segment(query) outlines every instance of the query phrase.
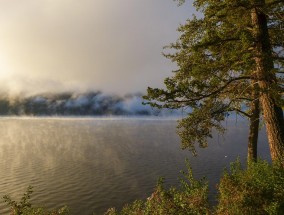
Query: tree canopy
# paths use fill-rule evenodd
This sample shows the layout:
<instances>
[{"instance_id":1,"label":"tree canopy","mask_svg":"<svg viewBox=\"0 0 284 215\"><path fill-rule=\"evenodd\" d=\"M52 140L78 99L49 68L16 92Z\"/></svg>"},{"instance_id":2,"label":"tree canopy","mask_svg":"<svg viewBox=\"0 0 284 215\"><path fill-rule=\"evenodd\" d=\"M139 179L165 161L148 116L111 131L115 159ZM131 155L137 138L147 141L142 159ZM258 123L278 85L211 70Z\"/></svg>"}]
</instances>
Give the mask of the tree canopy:
<instances>
[{"instance_id":1,"label":"tree canopy","mask_svg":"<svg viewBox=\"0 0 284 215\"><path fill-rule=\"evenodd\" d=\"M275 148L272 158L283 158L284 137L283 116L282 110L283 102L282 94L283 88L284 56L284 2L279 0L224 0L220 1L212 0L194 0L194 6L203 14L201 18L195 16L179 27L180 37L176 42L166 47L171 50L165 56L177 64L177 70L173 71L173 76L165 79L166 89L148 88L148 93L145 97L152 106L160 108L170 108L174 109L189 108L189 113L187 117L179 121L178 132L182 140L182 148L188 148L195 152L194 146L196 142L201 146L207 146L207 138L212 136L212 128L224 133L222 122L230 113L235 112L240 115L247 117L253 121L259 120L259 111L254 114L259 100L266 125L271 150ZM180 0L179 4L185 2Z\"/></svg>"}]
</instances>

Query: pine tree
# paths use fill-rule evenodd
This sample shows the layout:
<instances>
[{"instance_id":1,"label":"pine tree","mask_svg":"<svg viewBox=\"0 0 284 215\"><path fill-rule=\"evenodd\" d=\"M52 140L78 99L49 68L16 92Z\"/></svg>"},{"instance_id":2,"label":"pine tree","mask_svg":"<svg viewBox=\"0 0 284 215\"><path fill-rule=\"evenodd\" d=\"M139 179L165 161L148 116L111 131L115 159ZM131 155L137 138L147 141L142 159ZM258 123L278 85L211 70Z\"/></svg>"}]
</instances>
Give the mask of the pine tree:
<instances>
[{"instance_id":1,"label":"pine tree","mask_svg":"<svg viewBox=\"0 0 284 215\"><path fill-rule=\"evenodd\" d=\"M195 17L179 27L180 37L176 42L167 47L175 51L164 55L176 63L178 67L173 76L165 79L166 89L148 88L148 95L144 97L149 100L151 105L156 107L177 109L182 108L189 108L190 114L179 122L178 132L182 140L182 147L195 151L194 144L198 142L200 146L207 146L207 138L212 136L212 128L224 133L222 122L231 111L250 118L249 157L255 157L260 111L263 115L266 126L272 160L280 159L284 164L284 131L282 105L283 101L282 96L283 86L282 77L284 62L284 2L279 0L194 0L194 6L203 14L202 18Z\"/></svg>"}]
</instances>

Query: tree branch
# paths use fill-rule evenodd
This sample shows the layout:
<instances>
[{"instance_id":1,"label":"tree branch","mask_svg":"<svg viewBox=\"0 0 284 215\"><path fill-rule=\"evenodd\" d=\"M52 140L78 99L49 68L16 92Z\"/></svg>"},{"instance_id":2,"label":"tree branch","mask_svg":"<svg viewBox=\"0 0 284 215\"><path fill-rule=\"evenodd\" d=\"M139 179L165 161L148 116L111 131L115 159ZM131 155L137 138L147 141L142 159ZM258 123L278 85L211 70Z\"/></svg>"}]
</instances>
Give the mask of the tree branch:
<instances>
[{"instance_id":1,"label":"tree branch","mask_svg":"<svg viewBox=\"0 0 284 215\"><path fill-rule=\"evenodd\" d=\"M283 0L276 0L269 3L265 3L267 4L265 5L269 7L275 5L276 4L283 3Z\"/></svg>"},{"instance_id":2,"label":"tree branch","mask_svg":"<svg viewBox=\"0 0 284 215\"><path fill-rule=\"evenodd\" d=\"M231 109L226 110L229 112L230 110L230 112L235 111L249 118L250 118L253 116L241 110L236 108L233 108Z\"/></svg>"},{"instance_id":3,"label":"tree branch","mask_svg":"<svg viewBox=\"0 0 284 215\"><path fill-rule=\"evenodd\" d=\"M273 59L278 60L284 60L284 57L276 56L274 56Z\"/></svg>"},{"instance_id":4,"label":"tree branch","mask_svg":"<svg viewBox=\"0 0 284 215\"><path fill-rule=\"evenodd\" d=\"M239 80L252 79L250 76L240 76L242 77L238 77L230 80L229 79L227 83L218 89L214 91L213 92L206 95L201 96L198 100L200 100L214 95L219 93L229 86L232 83Z\"/></svg>"}]
</instances>

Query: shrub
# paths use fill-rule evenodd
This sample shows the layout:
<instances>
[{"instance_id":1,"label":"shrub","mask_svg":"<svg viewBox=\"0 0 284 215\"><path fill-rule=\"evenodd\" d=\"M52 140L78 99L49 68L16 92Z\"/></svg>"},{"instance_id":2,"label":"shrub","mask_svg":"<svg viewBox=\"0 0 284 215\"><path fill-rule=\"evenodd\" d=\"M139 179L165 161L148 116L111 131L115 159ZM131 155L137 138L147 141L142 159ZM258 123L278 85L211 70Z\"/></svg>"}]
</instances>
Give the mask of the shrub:
<instances>
[{"instance_id":1,"label":"shrub","mask_svg":"<svg viewBox=\"0 0 284 215\"><path fill-rule=\"evenodd\" d=\"M219 193L219 203L217 207L217 214L268 214L284 214L284 168L280 165L276 163L272 165L267 163L266 161L259 160L257 163L253 162L248 164L247 168L243 169L239 161L237 161L231 165L230 173L227 171L221 179L218 187Z\"/></svg>"},{"instance_id":2,"label":"shrub","mask_svg":"<svg viewBox=\"0 0 284 215\"><path fill-rule=\"evenodd\" d=\"M204 179L200 180L195 180L193 176L191 168L187 161L188 172L183 174L184 177L180 179L181 186L179 188L172 187L169 189L164 189L164 183L163 179L160 179L152 195L144 201L139 200L127 205L119 212L112 208L107 211L104 215L179 215L202 214L209 214L208 193L208 183Z\"/></svg>"},{"instance_id":3,"label":"shrub","mask_svg":"<svg viewBox=\"0 0 284 215\"><path fill-rule=\"evenodd\" d=\"M114 208L109 209L105 214L106 215L183 215L192 214L243 215L254 215L263 214L280 215L284 214L284 168L280 165L276 163L272 165L260 159L257 163L253 162L248 164L245 170L241 165L239 160L231 164L230 171L226 171L220 180L218 188L219 193L218 198L218 204L210 210L208 202L208 184L203 180L194 180L191 169L187 162L188 172L181 181L181 185L179 189L173 187L169 189L165 189L163 185L163 180L160 180L155 190L151 196L144 201L139 200L127 205L119 212Z\"/></svg>"},{"instance_id":4,"label":"shrub","mask_svg":"<svg viewBox=\"0 0 284 215\"><path fill-rule=\"evenodd\" d=\"M262 214L279 215L284 214L284 168L279 163L270 164L265 161L260 160L256 163L249 163L245 170L241 165L239 160L231 164L230 171L226 171L220 180L218 188L219 193L218 198L218 204L210 210L208 199L208 184L204 179L198 180L194 179L191 167L187 161L188 172L183 172L183 176L180 180L180 186L167 189L164 186L164 180L161 178L151 196L145 200L137 200L130 204L125 205L120 212L114 208L110 208L104 215L197 215L214 214L221 215L225 214L232 215L255 215ZM32 187L29 187L20 202L13 201L9 196L3 196L4 200L11 209L11 215L68 215L69 211L66 206L56 210L49 211L39 207L33 207L29 200L32 193Z\"/></svg>"},{"instance_id":5,"label":"shrub","mask_svg":"<svg viewBox=\"0 0 284 215\"><path fill-rule=\"evenodd\" d=\"M69 213L69 209L65 206L59 209L50 211L40 207L33 207L30 201L31 195L33 192L32 188L30 185L27 189L26 193L24 193L23 197L22 197L20 202L17 202L13 200L7 195L6 194L3 198L4 200L10 208L11 210L11 215L68 215Z\"/></svg>"}]
</instances>

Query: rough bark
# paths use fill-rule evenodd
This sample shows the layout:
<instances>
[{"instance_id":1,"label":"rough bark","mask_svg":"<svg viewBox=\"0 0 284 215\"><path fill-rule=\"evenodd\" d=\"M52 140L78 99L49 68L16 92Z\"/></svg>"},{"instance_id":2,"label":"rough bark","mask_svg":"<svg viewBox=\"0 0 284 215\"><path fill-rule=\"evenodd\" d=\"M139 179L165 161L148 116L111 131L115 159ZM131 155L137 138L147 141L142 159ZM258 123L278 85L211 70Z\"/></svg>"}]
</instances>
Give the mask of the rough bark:
<instances>
[{"instance_id":1,"label":"rough bark","mask_svg":"<svg viewBox=\"0 0 284 215\"><path fill-rule=\"evenodd\" d=\"M254 88L253 95L253 100L251 104L251 110L250 125L249 130L248 149L248 159L247 157L248 162L256 162L257 160L257 147L259 128L259 118L260 114L259 99L258 100L259 96L258 87L256 82L254 82L253 85L253 90Z\"/></svg>"},{"instance_id":2,"label":"rough bark","mask_svg":"<svg viewBox=\"0 0 284 215\"><path fill-rule=\"evenodd\" d=\"M265 14L256 6L252 11L251 16L254 29L255 43L255 53L256 73L260 91L260 102L266 126L266 128L270 149L271 157L273 161L278 160L284 165L284 136L283 113L282 108L278 106L275 100L275 96L272 91L273 87L277 86L276 76L273 72L274 65L273 63L272 52L269 37L267 25L267 19ZM265 5L265 0L256 0L255 3L260 7Z\"/></svg>"}]
</instances>

